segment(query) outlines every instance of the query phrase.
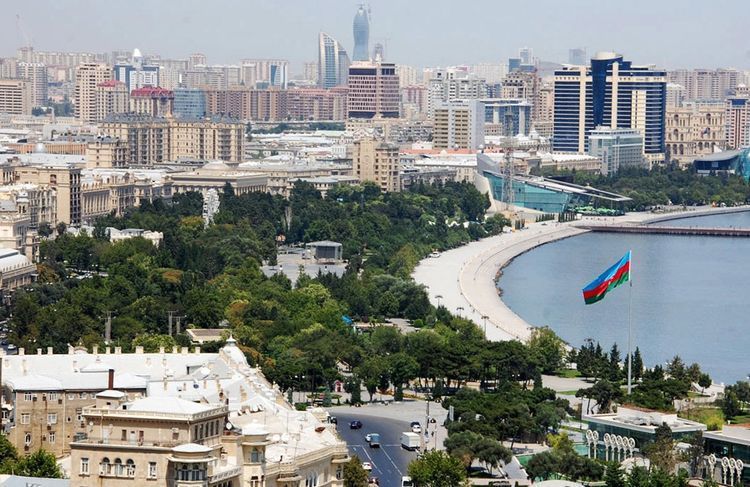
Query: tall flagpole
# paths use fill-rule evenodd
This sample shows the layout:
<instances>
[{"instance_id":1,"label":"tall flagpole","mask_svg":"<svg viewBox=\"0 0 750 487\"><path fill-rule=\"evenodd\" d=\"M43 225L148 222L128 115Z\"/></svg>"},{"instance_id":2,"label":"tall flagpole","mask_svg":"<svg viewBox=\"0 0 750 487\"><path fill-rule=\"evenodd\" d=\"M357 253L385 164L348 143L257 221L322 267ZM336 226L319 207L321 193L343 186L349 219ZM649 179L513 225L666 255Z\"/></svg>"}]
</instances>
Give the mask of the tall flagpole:
<instances>
[{"instance_id":1,"label":"tall flagpole","mask_svg":"<svg viewBox=\"0 0 750 487\"><path fill-rule=\"evenodd\" d=\"M628 395L631 395L632 389L632 358L633 360L632 351L632 296L633 268L632 249L629 253L630 260L629 265L629 304L628 317L629 321L628 334L628 362L627 391Z\"/></svg>"}]
</instances>

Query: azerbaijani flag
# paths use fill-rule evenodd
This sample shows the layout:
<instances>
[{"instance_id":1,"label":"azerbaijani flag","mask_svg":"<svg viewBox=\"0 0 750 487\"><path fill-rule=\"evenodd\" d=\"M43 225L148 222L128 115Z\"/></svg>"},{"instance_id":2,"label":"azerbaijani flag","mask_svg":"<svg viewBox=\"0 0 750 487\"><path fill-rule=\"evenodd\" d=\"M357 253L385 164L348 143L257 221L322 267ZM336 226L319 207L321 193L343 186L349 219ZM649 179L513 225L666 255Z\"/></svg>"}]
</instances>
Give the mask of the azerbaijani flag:
<instances>
[{"instance_id":1,"label":"azerbaijani flag","mask_svg":"<svg viewBox=\"0 0 750 487\"><path fill-rule=\"evenodd\" d=\"M618 262L609 268L582 290L586 305L595 303L603 299L608 292L621 284L630 280L631 258L631 251L628 251Z\"/></svg>"}]
</instances>

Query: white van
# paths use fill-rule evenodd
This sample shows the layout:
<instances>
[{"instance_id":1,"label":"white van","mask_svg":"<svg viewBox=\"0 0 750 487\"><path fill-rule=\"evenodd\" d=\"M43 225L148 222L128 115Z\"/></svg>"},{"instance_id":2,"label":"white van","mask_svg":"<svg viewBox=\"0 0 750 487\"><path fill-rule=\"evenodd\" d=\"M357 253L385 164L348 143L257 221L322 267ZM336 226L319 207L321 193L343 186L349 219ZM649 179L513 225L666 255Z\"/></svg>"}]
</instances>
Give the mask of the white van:
<instances>
[{"instance_id":1,"label":"white van","mask_svg":"<svg viewBox=\"0 0 750 487\"><path fill-rule=\"evenodd\" d=\"M402 479L401 483L401 487L413 487L414 484L413 483L410 477L406 476L403 476Z\"/></svg>"}]
</instances>

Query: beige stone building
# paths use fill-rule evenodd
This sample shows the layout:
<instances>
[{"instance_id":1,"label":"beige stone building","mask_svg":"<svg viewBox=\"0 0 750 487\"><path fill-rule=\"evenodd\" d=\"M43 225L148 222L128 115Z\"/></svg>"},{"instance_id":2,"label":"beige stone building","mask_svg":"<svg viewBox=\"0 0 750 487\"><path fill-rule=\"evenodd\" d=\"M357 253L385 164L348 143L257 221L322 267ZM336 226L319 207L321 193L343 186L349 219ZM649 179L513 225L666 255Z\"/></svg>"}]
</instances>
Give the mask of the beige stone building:
<instances>
[{"instance_id":1,"label":"beige stone building","mask_svg":"<svg viewBox=\"0 0 750 487\"><path fill-rule=\"evenodd\" d=\"M268 187L268 177L264 174L257 172L242 170L232 167L221 161L213 161L193 170L171 173L170 177L172 184L172 188L175 194L196 191L205 195L210 189L214 189L221 194L226 184L231 186L236 196L252 192L265 192Z\"/></svg>"},{"instance_id":2,"label":"beige stone building","mask_svg":"<svg viewBox=\"0 0 750 487\"><path fill-rule=\"evenodd\" d=\"M98 120L97 89L101 84L113 79L113 68L107 64L93 63L83 63L76 68L75 81L75 114L76 118L84 122L94 122Z\"/></svg>"},{"instance_id":3,"label":"beige stone building","mask_svg":"<svg viewBox=\"0 0 750 487\"><path fill-rule=\"evenodd\" d=\"M30 115L32 110L31 86L28 81L20 79L0 79L0 113L4 113L16 115Z\"/></svg>"},{"instance_id":4,"label":"beige stone building","mask_svg":"<svg viewBox=\"0 0 750 487\"><path fill-rule=\"evenodd\" d=\"M148 485L224 487L282 487L317 486L343 487L343 465L349 460L346 446L336 434L334 425L321 421L326 415L323 410L297 411L284 399L282 392L269 384L258 369L251 368L232 337L218 353L189 352L187 348L147 353L138 347L133 354L122 354L119 349L88 353L85 349L71 347L66 354L56 354L49 350L30 355L19 349L19 355L3 357L3 426L10 431L9 438L22 452L29 453L42 446L59 456L70 455L68 475L72 486L113 485Z\"/></svg>"},{"instance_id":5,"label":"beige stone building","mask_svg":"<svg viewBox=\"0 0 750 487\"><path fill-rule=\"evenodd\" d=\"M87 144L85 152L86 160L86 168L112 168L125 167L127 163L128 149L125 143L119 139L110 137L98 137L97 139Z\"/></svg>"},{"instance_id":6,"label":"beige stone building","mask_svg":"<svg viewBox=\"0 0 750 487\"><path fill-rule=\"evenodd\" d=\"M98 85L96 89L96 121L104 120L104 119L113 114L120 114L129 112L129 94L127 86L124 82L116 80L108 80Z\"/></svg>"},{"instance_id":7,"label":"beige stone building","mask_svg":"<svg viewBox=\"0 0 750 487\"><path fill-rule=\"evenodd\" d=\"M157 118L139 115L112 116L100 124L100 129L108 136L120 139L127 147L127 164L148 165L181 159L196 160L210 160L219 159L232 162L242 162L245 125L238 121L219 117L203 120L194 120L169 118Z\"/></svg>"},{"instance_id":8,"label":"beige stone building","mask_svg":"<svg viewBox=\"0 0 750 487\"><path fill-rule=\"evenodd\" d=\"M400 191L399 166L399 151L398 146L381 141L373 137L364 137L354 141L352 159L353 163L352 170L353 175L363 182L368 181L374 182L385 192Z\"/></svg>"},{"instance_id":9,"label":"beige stone building","mask_svg":"<svg viewBox=\"0 0 750 487\"><path fill-rule=\"evenodd\" d=\"M454 100L446 102L438 102L433 109L433 147L437 149L464 149L477 150L485 143L485 118L484 105L478 100Z\"/></svg>"},{"instance_id":10,"label":"beige stone building","mask_svg":"<svg viewBox=\"0 0 750 487\"><path fill-rule=\"evenodd\" d=\"M294 185L294 180L310 180L318 178L331 178L348 177L352 176L352 166L341 164L304 164L250 163L241 163L238 168L241 170L264 174L267 178L267 191L273 194L277 194L288 197ZM323 184L322 179L319 183Z\"/></svg>"},{"instance_id":11,"label":"beige stone building","mask_svg":"<svg viewBox=\"0 0 750 487\"><path fill-rule=\"evenodd\" d=\"M58 222L62 222L68 225L81 224L81 169L70 165L50 165L35 166L27 165L13 167L13 180L17 183L23 184L27 183L50 187L56 191L56 217Z\"/></svg>"},{"instance_id":12,"label":"beige stone building","mask_svg":"<svg viewBox=\"0 0 750 487\"><path fill-rule=\"evenodd\" d=\"M130 113L141 114L156 117L166 117L172 114L174 106L174 93L170 90L150 86L133 90L130 94Z\"/></svg>"},{"instance_id":13,"label":"beige stone building","mask_svg":"<svg viewBox=\"0 0 750 487\"><path fill-rule=\"evenodd\" d=\"M697 158L703 155L710 154L719 149L723 149L725 145L725 110L724 105L688 105L680 107L668 107L666 113L666 149L669 160L676 161L682 166L690 165Z\"/></svg>"}]
</instances>

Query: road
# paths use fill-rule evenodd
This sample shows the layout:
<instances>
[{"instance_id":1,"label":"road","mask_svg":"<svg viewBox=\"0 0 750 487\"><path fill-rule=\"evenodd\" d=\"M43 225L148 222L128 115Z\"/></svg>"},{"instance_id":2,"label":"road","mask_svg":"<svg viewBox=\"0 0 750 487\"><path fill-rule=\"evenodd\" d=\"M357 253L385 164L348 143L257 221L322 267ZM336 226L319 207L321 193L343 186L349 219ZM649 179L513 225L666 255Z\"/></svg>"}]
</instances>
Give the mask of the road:
<instances>
[{"instance_id":1,"label":"road","mask_svg":"<svg viewBox=\"0 0 750 487\"><path fill-rule=\"evenodd\" d=\"M401 432L410 431L410 420L420 420L420 418L406 418L402 421L386 418L357 414L357 409L332 411L332 415L336 416L338 421L338 431L349 448L350 454L356 455L364 462L369 462L373 464L373 470L370 477L379 477L380 487L401 487L402 476L407 475L408 464L417 457L417 453L401 449L400 440ZM364 437L369 433L378 433L380 437L381 448L370 448ZM356 419L363 423L362 429L354 430L349 428L349 423Z\"/></svg>"}]
</instances>

